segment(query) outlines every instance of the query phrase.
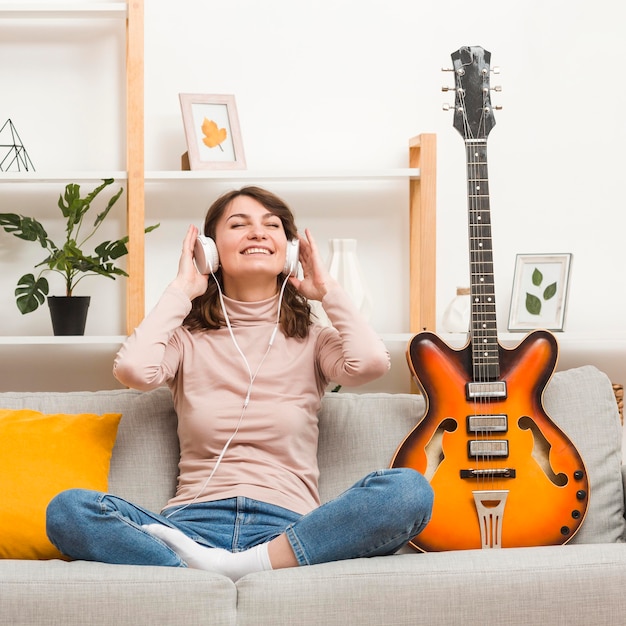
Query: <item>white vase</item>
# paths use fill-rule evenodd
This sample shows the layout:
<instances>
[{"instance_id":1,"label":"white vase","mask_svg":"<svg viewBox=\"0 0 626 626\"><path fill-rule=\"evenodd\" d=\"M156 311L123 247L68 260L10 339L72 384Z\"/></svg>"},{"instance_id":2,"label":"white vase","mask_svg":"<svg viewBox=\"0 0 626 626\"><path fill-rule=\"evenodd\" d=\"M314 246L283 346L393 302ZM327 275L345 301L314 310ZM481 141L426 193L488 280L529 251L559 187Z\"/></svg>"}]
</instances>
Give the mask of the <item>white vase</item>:
<instances>
[{"instance_id":1,"label":"white vase","mask_svg":"<svg viewBox=\"0 0 626 626\"><path fill-rule=\"evenodd\" d=\"M467 333L469 330L471 307L470 296L470 288L457 288L456 296L449 304L444 313L442 320L442 326L444 331L450 333Z\"/></svg>"},{"instance_id":2,"label":"white vase","mask_svg":"<svg viewBox=\"0 0 626 626\"><path fill-rule=\"evenodd\" d=\"M357 255L357 239L331 239L329 243L330 247L330 255L328 263L329 274L339 282L350 297L357 308L368 320L371 316L372 310L372 300Z\"/></svg>"}]
</instances>

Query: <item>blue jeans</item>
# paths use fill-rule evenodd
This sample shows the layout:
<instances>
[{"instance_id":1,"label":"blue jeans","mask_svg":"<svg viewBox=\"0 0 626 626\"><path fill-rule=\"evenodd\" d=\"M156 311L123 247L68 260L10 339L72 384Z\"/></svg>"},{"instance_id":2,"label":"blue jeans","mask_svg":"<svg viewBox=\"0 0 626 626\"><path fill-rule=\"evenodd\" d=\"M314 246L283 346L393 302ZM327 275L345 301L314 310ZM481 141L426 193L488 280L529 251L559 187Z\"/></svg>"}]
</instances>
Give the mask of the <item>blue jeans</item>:
<instances>
[{"instance_id":1,"label":"blue jeans","mask_svg":"<svg viewBox=\"0 0 626 626\"><path fill-rule=\"evenodd\" d=\"M60 493L50 502L47 512L47 532L50 540L63 554L74 559L133 565L186 566L179 556L161 541L142 529L143 524L161 523L180 530L201 545L226 549L233 552L242 551L286 533L299 565L313 564L345 559L393 554L422 530L430 519L433 497L431 486L422 475L407 467L374 471L336 498L305 515L301 515L280 507L242 497L193 504L183 508L173 507L156 514L113 495L82 489L72 489Z\"/></svg>"}]
</instances>

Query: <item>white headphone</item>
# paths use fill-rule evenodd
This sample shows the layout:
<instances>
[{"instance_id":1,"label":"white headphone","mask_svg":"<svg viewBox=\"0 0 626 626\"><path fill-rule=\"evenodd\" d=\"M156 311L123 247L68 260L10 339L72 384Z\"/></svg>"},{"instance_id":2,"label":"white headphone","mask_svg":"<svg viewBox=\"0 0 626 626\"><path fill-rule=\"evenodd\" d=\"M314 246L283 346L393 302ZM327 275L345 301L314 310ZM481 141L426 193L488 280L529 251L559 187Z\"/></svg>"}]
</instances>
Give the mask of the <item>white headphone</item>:
<instances>
[{"instance_id":1,"label":"white headphone","mask_svg":"<svg viewBox=\"0 0 626 626\"><path fill-rule=\"evenodd\" d=\"M207 274L215 273L219 266L219 256L215 242L212 238L199 234L197 238L194 250L194 257L198 270L203 274ZM287 275L296 275L299 258L299 242L296 238L287 242L285 262L282 272Z\"/></svg>"}]
</instances>

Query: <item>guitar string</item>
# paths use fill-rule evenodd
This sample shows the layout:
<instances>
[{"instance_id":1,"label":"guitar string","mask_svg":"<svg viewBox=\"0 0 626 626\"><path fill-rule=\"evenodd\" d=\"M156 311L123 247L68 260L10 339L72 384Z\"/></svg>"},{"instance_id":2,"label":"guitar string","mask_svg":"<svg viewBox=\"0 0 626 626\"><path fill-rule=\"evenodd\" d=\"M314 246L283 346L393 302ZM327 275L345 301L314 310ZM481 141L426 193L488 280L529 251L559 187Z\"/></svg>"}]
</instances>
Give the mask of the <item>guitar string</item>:
<instances>
[{"instance_id":1,"label":"guitar string","mask_svg":"<svg viewBox=\"0 0 626 626\"><path fill-rule=\"evenodd\" d=\"M474 380L480 383L489 383L489 371L490 367L489 352L491 348L488 336L489 325L485 278L487 252L484 248L484 233L487 226L481 208L484 191L481 187L483 180L481 173L481 152L476 141L466 144L468 167L469 218L471 259L470 267L471 277L471 309L472 313L470 334L472 359L472 372ZM486 426L471 434L479 444L478 459L482 464L482 469L489 469L491 457L486 446L487 430ZM467 116L467 108L464 99L465 91L459 90L463 101L463 118L466 138L476 140L482 137L474 137ZM474 416L486 416L487 399L481 394L473 402ZM488 482L493 489L495 476L488 472L478 475L476 482L480 488L484 489ZM484 107L478 130L484 127Z\"/></svg>"},{"instance_id":2,"label":"guitar string","mask_svg":"<svg viewBox=\"0 0 626 626\"><path fill-rule=\"evenodd\" d=\"M480 299L481 315L481 340L479 344L479 350L482 368L481 381L487 383L491 380L492 366L490 355L491 346L490 341L490 304L487 298L486 285L484 281L479 284L478 290ZM490 222L486 217L485 204L483 199L486 189L477 190L475 185L474 190L477 208L473 220L477 221L478 212L480 212L480 226L475 226L475 234L479 239L479 252L480 262L479 267L480 277L484 280L488 263L487 257L489 253L485 248L486 239L485 234ZM478 130L478 138L480 142L474 154L476 160L474 180L478 180L480 185L486 181L486 154L485 117L485 91L483 90L483 99L481 111L481 118ZM486 446L484 460L487 469L492 469L494 457ZM482 400L481 415L491 414L487 409L489 405L486 395ZM493 490L496 481L495 474L488 474L485 481ZM486 427L483 435L485 440L489 439L490 432Z\"/></svg>"},{"instance_id":3,"label":"guitar string","mask_svg":"<svg viewBox=\"0 0 626 626\"><path fill-rule=\"evenodd\" d=\"M493 357L493 350L497 347L493 343L493 334L496 330L492 327L495 317L495 300L492 289L488 285L493 285L493 278L490 282L486 280L487 270L492 268L492 250L490 233L491 221L487 211L488 207L488 202L486 144L486 118L488 90L482 89L483 97L479 130L480 148L477 155L478 161L477 169L480 176L476 176L482 186L478 194L481 219L479 231L480 235L480 248L481 254L480 275L483 280L480 290L481 303L483 315L481 328L485 328L480 347L481 355L484 359L483 374L483 381L487 383L494 379L499 372ZM489 485L492 489L497 488L498 477L494 473L490 475ZM496 464L494 455L487 452L486 459L490 468L494 468ZM487 408L492 406L485 397L482 415L492 414L492 410ZM494 432L486 430L485 435L486 440ZM484 245L488 244L488 250Z\"/></svg>"},{"instance_id":4,"label":"guitar string","mask_svg":"<svg viewBox=\"0 0 626 626\"><path fill-rule=\"evenodd\" d=\"M477 360L476 340L477 326L480 310L477 299L477 287L475 282L477 257L473 238L474 201L474 196L471 189L473 174L472 144L469 140L473 139L469 122L467 116L467 107L465 99L465 90L459 84L458 93L461 105L466 151L466 157L468 168L468 186L469 230L470 264L470 343L472 380L477 381L477 374L480 364ZM469 429L468 435L471 439L478 440L482 439L482 433ZM477 473L474 482L478 489L483 487L481 475ZM472 400L473 418L477 417L477 399Z\"/></svg>"}]
</instances>

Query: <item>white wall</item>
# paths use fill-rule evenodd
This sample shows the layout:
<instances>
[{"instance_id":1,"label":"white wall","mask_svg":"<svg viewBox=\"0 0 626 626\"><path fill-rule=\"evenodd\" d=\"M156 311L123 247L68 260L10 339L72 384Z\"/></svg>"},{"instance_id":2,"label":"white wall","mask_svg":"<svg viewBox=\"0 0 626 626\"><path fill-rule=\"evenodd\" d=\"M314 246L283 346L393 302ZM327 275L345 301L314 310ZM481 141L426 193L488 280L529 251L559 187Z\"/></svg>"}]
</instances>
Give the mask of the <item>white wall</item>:
<instances>
[{"instance_id":1,"label":"white wall","mask_svg":"<svg viewBox=\"0 0 626 626\"><path fill-rule=\"evenodd\" d=\"M353 0L301 3L284 0L217 2L199 0L180 3L151 0L146 6L146 126L147 168L178 168L179 154L185 149L177 98L177 92L235 93L249 168L282 167L388 167L405 166L407 138L422 131L438 133L438 310L440 314L458 286L468 283L464 145L441 106L453 96L440 93L441 85L452 83L439 69L450 64L450 53L461 45L481 45L492 52L492 63L503 70L493 81L504 89L492 99L503 106L489 140L491 199L500 324L506 327L515 253L573 252L574 257L567 322L567 330L609 332L623 328L622 251L626 217L621 189L625 161L623 149L626 129L620 112L626 89L619 73L626 9L616 1L544 0L505 2L487 0L478 8L456 0L443 3L424 3L402 0ZM399 242L382 242L368 253L382 258ZM382 268L376 278L385 280Z\"/></svg>"},{"instance_id":2,"label":"white wall","mask_svg":"<svg viewBox=\"0 0 626 626\"><path fill-rule=\"evenodd\" d=\"M623 148L626 131L621 112L626 90L619 71L626 9L616 1L549 0L502 1L484 0L479 7L455 0L443 3L400 0L320 0L312 4L282 0L181 1L147 0L145 10L146 94L146 169L179 169L181 153L186 150L178 99L179 92L235 94L248 168L393 168L407 165L407 138L425 131L438 135L437 309L440 316L458 286L468 284L464 147L441 105L454 99L440 89L453 81L439 70L450 65L450 53L463 45L481 45L492 52L492 63L503 71L491 81L504 87L492 100L504 107L489 138L490 182L499 324L506 329L515 253L570 252L574 254L566 328L569 333L610 335L621 330L625 298L622 277L626 213L621 188L625 160ZM95 35L88 30L72 54L61 50L59 36L32 32L31 43L20 49L25 33L1 26L0 53L8 44L16 64L2 64L0 79L15 89L0 91L0 118L13 117L39 169L51 169L61 160L67 169L123 168L121 137L115 134L124 97L113 84L121 61L118 27L90 52ZM291 203L302 226L310 226L325 251L329 237L355 237L377 304L373 320L379 332L405 333L408 319L408 251L405 188L366 188L353 198L346 188L327 186L312 194L300 187L270 185ZM201 220L207 206L221 189L200 184L196 188L154 185L148 189L148 222L162 221L162 228L147 237L147 307L152 306L176 269L178 251L187 223ZM0 232L0 313L7 334L48 333L47 310L23 318L17 311L12 296L16 278L26 271L24 245ZM123 285L119 283L109 305L98 302L87 332L109 334L122 333ZM68 104L51 96L60 83L67 89L68 63L79 70L79 85L98 85L71 92L85 100L81 115L67 115ZM45 73L25 74L18 54L44 60ZM95 282L88 288L97 295L102 288Z\"/></svg>"}]
</instances>

